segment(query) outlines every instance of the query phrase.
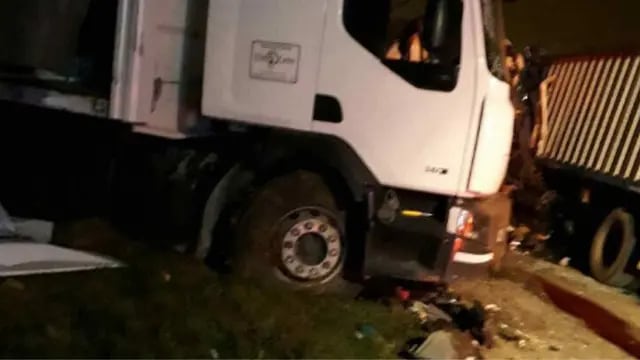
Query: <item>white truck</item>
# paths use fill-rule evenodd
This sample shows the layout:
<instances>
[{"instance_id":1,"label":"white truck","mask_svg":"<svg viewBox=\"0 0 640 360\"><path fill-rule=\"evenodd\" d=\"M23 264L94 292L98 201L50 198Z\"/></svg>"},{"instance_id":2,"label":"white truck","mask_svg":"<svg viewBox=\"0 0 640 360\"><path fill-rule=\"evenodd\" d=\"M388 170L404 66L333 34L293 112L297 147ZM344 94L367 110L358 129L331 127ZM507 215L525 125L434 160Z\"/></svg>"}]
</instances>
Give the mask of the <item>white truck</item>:
<instances>
[{"instance_id":1,"label":"white truck","mask_svg":"<svg viewBox=\"0 0 640 360\"><path fill-rule=\"evenodd\" d=\"M216 265L231 264L232 269L280 281L293 287L327 288L342 282L344 277L388 276L423 281L445 281L466 268L478 274L495 260L493 250L504 243L510 215L510 200L498 194L505 175L511 145L514 113L508 84L502 80L499 3L489 0L72 0L45 0L37 10L25 11L21 1L3 1L3 6L21 8L37 35L23 36L31 27L8 22L14 28L13 42L25 38L37 43L38 62L76 48L74 71L45 71L34 60L29 67L4 67L0 79L2 111L0 151L5 154L0 198L11 213L64 218L116 210L116 217L155 228L157 238L190 238L185 250ZM429 57L420 62L385 59L385 51L406 25L416 18L423 21L420 37ZM61 28L74 38L60 45ZM16 55L11 59L34 59Z\"/></svg>"}]
</instances>

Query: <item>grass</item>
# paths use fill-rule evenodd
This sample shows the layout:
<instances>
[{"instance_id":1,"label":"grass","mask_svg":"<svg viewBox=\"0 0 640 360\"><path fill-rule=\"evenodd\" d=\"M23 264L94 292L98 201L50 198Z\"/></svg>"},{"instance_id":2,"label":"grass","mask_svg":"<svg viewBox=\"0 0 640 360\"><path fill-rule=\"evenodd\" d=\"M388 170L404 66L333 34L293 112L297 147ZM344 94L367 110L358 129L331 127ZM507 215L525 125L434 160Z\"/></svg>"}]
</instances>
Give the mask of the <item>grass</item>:
<instances>
[{"instance_id":1,"label":"grass","mask_svg":"<svg viewBox=\"0 0 640 360\"><path fill-rule=\"evenodd\" d=\"M0 357L68 357L97 358L116 357L209 358L213 349L223 358L393 358L408 336L417 334L416 322L403 311L394 312L379 304L335 297L286 292L278 289L216 275L195 260L172 253L153 251L129 244L99 221L72 227L63 240L79 247L97 247L126 261L130 266L120 269L68 274L26 277L4 281L0 286L0 337L2 341ZM381 336L358 340L353 333L363 323L372 325Z\"/></svg>"}]
</instances>

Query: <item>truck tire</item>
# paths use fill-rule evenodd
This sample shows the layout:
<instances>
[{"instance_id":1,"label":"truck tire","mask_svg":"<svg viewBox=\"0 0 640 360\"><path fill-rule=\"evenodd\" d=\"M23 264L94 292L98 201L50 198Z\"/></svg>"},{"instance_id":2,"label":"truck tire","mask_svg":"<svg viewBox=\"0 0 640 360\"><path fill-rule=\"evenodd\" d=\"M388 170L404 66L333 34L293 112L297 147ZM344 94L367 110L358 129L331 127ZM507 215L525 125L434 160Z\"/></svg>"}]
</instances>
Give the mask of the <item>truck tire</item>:
<instances>
[{"instance_id":1,"label":"truck tire","mask_svg":"<svg viewBox=\"0 0 640 360\"><path fill-rule=\"evenodd\" d=\"M346 255L346 250L344 217L337 205L333 195L320 176L307 171L297 171L290 174L273 179L263 186L252 199L247 209L241 217L236 230L236 255L232 265L243 276L281 284L293 289L306 289L319 292L347 292L354 287L342 278L343 267Z\"/></svg>"},{"instance_id":2,"label":"truck tire","mask_svg":"<svg viewBox=\"0 0 640 360\"><path fill-rule=\"evenodd\" d=\"M590 267L594 278L603 283L613 286L620 287L624 287L628 285L633 281L633 277L625 273L625 269L635 246L635 234L633 217L622 209L615 209L604 219L594 236L591 248L590 257ZM621 246L614 261L610 265L604 264L604 251L605 245L610 235L612 226L617 223L622 227L622 237Z\"/></svg>"}]
</instances>

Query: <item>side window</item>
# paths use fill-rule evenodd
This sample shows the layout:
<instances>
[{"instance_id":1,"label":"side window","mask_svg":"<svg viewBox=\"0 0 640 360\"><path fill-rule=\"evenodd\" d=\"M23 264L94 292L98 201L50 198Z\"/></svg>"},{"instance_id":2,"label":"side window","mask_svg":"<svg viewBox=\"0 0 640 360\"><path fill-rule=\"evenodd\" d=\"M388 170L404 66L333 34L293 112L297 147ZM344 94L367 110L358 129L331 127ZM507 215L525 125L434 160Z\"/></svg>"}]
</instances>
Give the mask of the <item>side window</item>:
<instances>
[{"instance_id":1,"label":"side window","mask_svg":"<svg viewBox=\"0 0 640 360\"><path fill-rule=\"evenodd\" d=\"M424 89L452 91L455 87L459 70L461 49L461 33L463 4L461 0L344 0L343 20L348 33L361 45L375 56L392 71L414 86Z\"/></svg>"}]
</instances>

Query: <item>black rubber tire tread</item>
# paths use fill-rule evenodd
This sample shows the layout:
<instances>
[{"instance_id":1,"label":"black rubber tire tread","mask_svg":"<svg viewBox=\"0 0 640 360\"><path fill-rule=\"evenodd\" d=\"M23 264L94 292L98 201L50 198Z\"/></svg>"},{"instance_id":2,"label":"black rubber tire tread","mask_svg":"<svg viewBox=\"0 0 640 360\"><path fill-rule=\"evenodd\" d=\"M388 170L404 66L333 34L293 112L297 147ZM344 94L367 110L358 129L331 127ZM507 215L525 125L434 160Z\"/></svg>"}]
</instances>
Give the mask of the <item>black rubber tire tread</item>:
<instances>
[{"instance_id":1,"label":"black rubber tire tread","mask_svg":"<svg viewBox=\"0 0 640 360\"><path fill-rule=\"evenodd\" d=\"M321 207L335 214L339 222L338 227L344 235L344 226L340 218L340 213L333 195L319 175L305 171L297 171L271 180L258 191L252 199L248 208L239 221L237 229L234 266L242 276L259 279L264 282L272 282L296 290L306 289L316 292L349 293L354 286L343 279L342 273L325 283L319 284L306 284L290 281L278 275L277 265L279 261L274 244L279 238L275 224L281 218L294 209L307 206ZM345 263L343 257L341 266Z\"/></svg>"},{"instance_id":2,"label":"black rubber tire tread","mask_svg":"<svg viewBox=\"0 0 640 360\"><path fill-rule=\"evenodd\" d=\"M598 281L612 286L621 287L627 286L633 279L631 276L627 275L624 271L635 246L635 239L634 220L632 216L621 208L613 210L602 222L594 235L590 253L590 267L592 274ZM621 248L615 260L610 266L606 267L603 262L603 256L604 248L610 229L615 222L619 222L623 228L623 236Z\"/></svg>"}]
</instances>

